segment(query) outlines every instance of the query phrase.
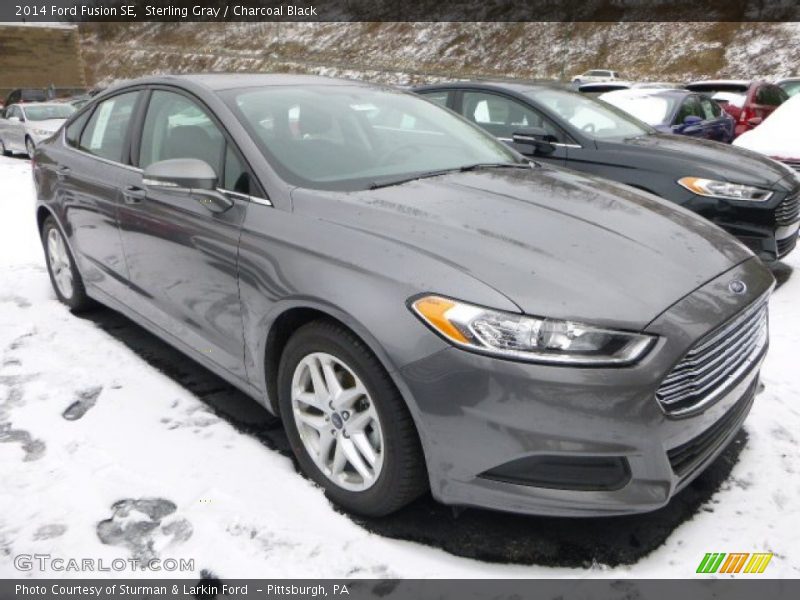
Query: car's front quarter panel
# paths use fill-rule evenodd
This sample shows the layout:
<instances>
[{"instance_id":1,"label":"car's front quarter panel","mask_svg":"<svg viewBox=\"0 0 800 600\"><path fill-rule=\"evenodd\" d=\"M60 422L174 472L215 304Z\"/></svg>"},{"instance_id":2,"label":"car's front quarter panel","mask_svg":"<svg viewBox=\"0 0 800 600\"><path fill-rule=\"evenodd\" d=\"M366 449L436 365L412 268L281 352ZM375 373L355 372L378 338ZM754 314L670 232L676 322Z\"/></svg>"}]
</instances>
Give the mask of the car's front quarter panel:
<instances>
[{"instance_id":1,"label":"car's front quarter panel","mask_svg":"<svg viewBox=\"0 0 800 600\"><path fill-rule=\"evenodd\" d=\"M448 504L474 505L534 514L585 516L636 512L658 509L719 453L721 445L704 457L689 477L681 478L673 472L666 452L696 437L724 417L757 379L758 365L721 399L698 414L681 418L667 417L654 395L664 377L698 339L720 325L770 289L774 280L757 259L751 259L730 270L671 307L646 329L660 339L641 363L625 368L569 368L495 359L452 348L403 367L401 373L417 403L428 426L426 450L432 491L436 498ZM576 491L510 483L487 478L484 473L517 460L536 456L589 457L625 457L630 468L630 481L620 489ZM747 294L734 297L726 287L733 278L747 282Z\"/></svg>"}]
</instances>

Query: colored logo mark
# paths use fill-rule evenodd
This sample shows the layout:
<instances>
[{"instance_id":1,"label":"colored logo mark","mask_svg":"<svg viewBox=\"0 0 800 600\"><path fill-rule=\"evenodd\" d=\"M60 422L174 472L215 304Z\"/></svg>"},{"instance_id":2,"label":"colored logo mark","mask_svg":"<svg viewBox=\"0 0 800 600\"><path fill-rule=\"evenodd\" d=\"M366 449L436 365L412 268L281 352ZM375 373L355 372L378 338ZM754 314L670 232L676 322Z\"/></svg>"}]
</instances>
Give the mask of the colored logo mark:
<instances>
[{"instance_id":1,"label":"colored logo mark","mask_svg":"<svg viewBox=\"0 0 800 600\"><path fill-rule=\"evenodd\" d=\"M711 574L715 573L732 574L744 573L751 574L758 574L763 573L771 560L773 555L772 553L706 553L696 570L697 573Z\"/></svg>"}]
</instances>

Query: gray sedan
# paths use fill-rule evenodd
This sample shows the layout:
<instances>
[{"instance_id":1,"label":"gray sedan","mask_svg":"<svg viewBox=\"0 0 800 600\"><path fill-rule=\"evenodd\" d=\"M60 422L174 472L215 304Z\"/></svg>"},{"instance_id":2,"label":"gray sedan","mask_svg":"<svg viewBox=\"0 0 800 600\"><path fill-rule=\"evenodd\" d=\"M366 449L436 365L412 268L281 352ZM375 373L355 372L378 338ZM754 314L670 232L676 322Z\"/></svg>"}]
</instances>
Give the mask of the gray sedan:
<instances>
[{"instance_id":1,"label":"gray sedan","mask_svg":"<svg viewBox=\"0 0 800 600\"><path fill-rule=\"evenodd\" d=\"M34 157L38 223L55 296L76 312L96 301L117 309L252 396L282 420L300 468L345 509L367 515L388 515L428 490L441 502L536 514L607 515L656 510L703 470L734 436L751 407L767 345L767 303L774 279L755 256L729 235L689 211L612 181L530 162L476 126L418 96L359 83L290 75L194 75L140 79L108 90L77 113L59 135L39 144Z\"/></svg>"},{"instance_id":2,"label":"gray sedan","mask_svg":"<svg viewBox=\"0 0 800 600\"><path fill-rule=\"evenodd\" d=\"M35 103L31 104L11 104L0 113L0 154L9 155L15 152L24 153L32 157L36 145L56 132L67 119L75 112L75 108L68 104L54 103Z\"/></svg>"}]
</instances>

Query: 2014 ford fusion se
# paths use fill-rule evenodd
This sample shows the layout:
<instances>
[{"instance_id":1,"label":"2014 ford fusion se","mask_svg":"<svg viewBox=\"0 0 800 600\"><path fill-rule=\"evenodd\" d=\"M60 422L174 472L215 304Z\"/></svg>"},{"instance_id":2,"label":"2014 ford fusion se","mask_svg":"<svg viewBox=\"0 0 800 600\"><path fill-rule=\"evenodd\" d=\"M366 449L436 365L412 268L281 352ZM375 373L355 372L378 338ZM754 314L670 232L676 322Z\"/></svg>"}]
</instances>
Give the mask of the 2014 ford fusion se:
<instances>
[{"instance_id":1,"label":"2014 ford fusion se","mask_svg":"<svg viewBox=\"0 0 800 600\"><path fill-rule=\"evenodd\" d=\"M428 490L442 503L548 515L612 515L660 508L716 457L735 434L750 409L767 345L767 302L775 280L758 259L734 238L693 213L618 183L531 162L459 116L415 95L360 83L290 75L189 75L140 79L111 89L94 99L34 153L34 176L38 192L37 219L56 296L75 311L95 300L120 311L253 397L281 418L300 467L339 505L366 516L390 514Z\"/></svg>"}]
</instances>

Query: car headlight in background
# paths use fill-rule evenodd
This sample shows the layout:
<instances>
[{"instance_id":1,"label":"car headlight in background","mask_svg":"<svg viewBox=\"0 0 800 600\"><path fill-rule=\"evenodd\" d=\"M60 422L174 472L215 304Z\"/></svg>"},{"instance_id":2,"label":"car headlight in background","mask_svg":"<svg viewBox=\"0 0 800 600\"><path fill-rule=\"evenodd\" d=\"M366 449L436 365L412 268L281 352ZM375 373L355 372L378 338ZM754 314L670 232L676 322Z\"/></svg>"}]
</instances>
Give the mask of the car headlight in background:
<instances>
[{"instance_id":1,"label":"car headlight in background","mask_svg":"<svg viewBox=\"0 0 800 600\"><path fill-rule=\"evenodd\" d=\"M685 177L678 180L678 184L692 192L701 196L724 199L759 202L766 202L772 195L772 191L761 188L728 182L707 179L694 177Z\"/></svg>"},{"instance_id":2,"label":"car headlight in background","mask_svg":"<svg viewBox=\"0 0 800 600\"><path fill-rule=\"evenodd\" d=\"M40 129L31 129L31 133L38 136L43 137L48 137L52 135L53 131Z\"/></svg>"},{"instance_id":3,"label":"car headlight in background","mask_svg":"<svg viewBox=\"0 0 800 600\"><path fill-rule=\"evenodd\" d=\"M599 328L576 322L534 317L489 309L438 296L432 295L416 299L411 304L412 311L436 332L454 345L502 358L554 364L592 366L632 364L643 356L655 340L652 336Z\"/></svg>"}]
</instances>

